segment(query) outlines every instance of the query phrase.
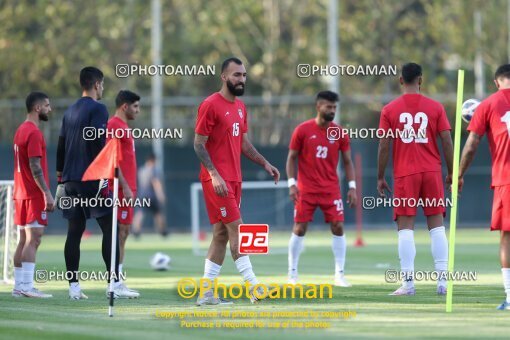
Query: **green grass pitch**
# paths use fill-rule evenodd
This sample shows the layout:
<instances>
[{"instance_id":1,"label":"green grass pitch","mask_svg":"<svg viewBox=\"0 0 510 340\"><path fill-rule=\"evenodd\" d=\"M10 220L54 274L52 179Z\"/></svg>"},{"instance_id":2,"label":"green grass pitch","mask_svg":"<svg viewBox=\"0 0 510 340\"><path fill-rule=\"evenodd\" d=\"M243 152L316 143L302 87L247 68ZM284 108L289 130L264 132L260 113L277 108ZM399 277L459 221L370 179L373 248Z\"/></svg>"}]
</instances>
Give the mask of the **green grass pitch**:
<instances>
[{"instance_id":1,"label":"green grass pitch","mask_svg":"<svg viewBox=\"0 0 510 340\"><path fill-rule=\"evenodd\" d=\"M84 291L90 300L70 301L67 295L67 283L53 281L35 286L54 295L53 299L43 300L10 297L11 286L0 284L0 339L50 339L115 338L162 339L168 338L249 339L264 337L268 339L329 338L435 337L452 338L508 337L509 313L494 310L504 297L498 254L498 234L480 229L458 229L455 270L477 271L476 282L459 282L455 284L453 313L445 314L445 298L436 295L434 282L417 282L417 295L409 297L387 296L399 285L384 282L384 273L387 268L398 269L397 236L395 230L366 231L364 238L367 246L359 248L349 246L347 254L346 275L354 287L333 289L333 299L302 300L298 299L269 300L253 305L246 299L236 300L233 306L211 307L194 307L195 299L185 300L177 294L177 281L184 277L200 278L203 270L203 258L191 254L191 236L186 234L174 235L165 240L153 235L144 235L140 241L128 239L125 265L128 286L141 291L141 298L134 300L116 300L114 318L107 317L106 282L81 282ZM156 318L156 311L231 311L261 312L348 311L357 313L353 318L320 319L330 323L330 327L321 329L314 328L304 329L290 328L190 329L182 328L178 319ZM332 283L333 260L330 233L311 229L305 240L305 249L300 262L300 281L307 283ZM261 281L284 283L286 279L287 253L251 256L255 272ZM45 236L38 254L37 269L64 270L63 248L65 240L64 236ZM99 235L82 241L81 270L103 270ZM433 270L428 231L421 230L416 233L417 254L415 270ZM157 272L150 269L149 259L156 251L162 251L172 256L171 271ZM228 253L220 278L222 283L242 283ZM285 249L290 232L270 234L270 247ZM275 320L264 318L258 320L265 323L281 321L311 321L297 318ZM355 233L347 232L348 242L352 245ZM248 321L252 319L220 319L235 322Z\"/></svg>"}]
</instances>

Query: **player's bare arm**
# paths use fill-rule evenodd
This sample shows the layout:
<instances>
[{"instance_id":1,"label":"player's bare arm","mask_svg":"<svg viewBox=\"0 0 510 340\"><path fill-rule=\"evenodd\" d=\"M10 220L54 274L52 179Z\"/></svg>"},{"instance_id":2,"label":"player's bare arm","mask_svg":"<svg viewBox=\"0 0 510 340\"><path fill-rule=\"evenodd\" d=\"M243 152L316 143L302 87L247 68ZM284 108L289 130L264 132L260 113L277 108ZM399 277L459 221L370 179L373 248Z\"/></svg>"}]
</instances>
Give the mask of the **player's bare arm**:
<instances>
[{"instance_id":1,"label":"player's bare arm","mask_svg":"<svg viewBox=\"0 0 510 340\"><path fill-rule=\"evenodd\" d=\"M197 156L201 162L210 174L212 180L212 184L216 194L222 197L226 197L228 193L228 189L225 182L216 169L213 164L209 154L205 146L209 136L204 136L199 134L195 134L194 145L194 149Z\"/></svg>"},{"instance_id":2,"label":"player's bare arm","mask_svg":"<svg viewBox=\"0 0 510 340\"><path fill-rule=\"evenodd\" d=\"M54 200L50 192L50 191L45 182L43 170L40 163L40 157L29 157L29 164L31 171L33 177L35 182L43 194L44 196L46 211L54 211Z\"/></svg>"},{"instance_id":3,"label":"player's bare arm","mask_svg":"<svg viewBox=\"0 0 510 340\"><path fill-rule=\"evenodd\" d=\"M288 155L286 163L286 170L287 178L290 179L295 179L296 177L296 165L298 158L299 151L290 149ZM298 198L299 192L296 184L289 186L289 196L292 201L296 202Z\"/></svg>"},{"instance_id":4,"label":"player's bare arm","mask_svg":"<svg viewBox=\"0 0 510 340\"><path fill-rule=\"evenodd\" d=\"M243 134L242 149L242 153L249 159L255 163L260 165L274 178L275 184L279 181L280 175L278 169L270 164L256 149L252 144L248 138L247 134Z\"/></svg>"},{"instance_id":5,"label":"player's bare arm","mask_svg":"<svg viewBox=\"0 0 510 340\"><path fill-rule=\"evenodd\" d=\"M388 163L390 146L391 142L389 138L381 138L379 143L378 154L378 171L377 188L378 192L381 197L386 197L385 189L386 190L391 193L391 189L385 180L385 171Z\"/></svg>"},{"instance_id":6,"label":"player's bare arm","mask_svg":"<svg viewBox=\"0 0 510 340\"><path fill-rule=\"evenodd\" d=\"M464 183L463 177L468 168L472 162L474 158L476 152L481 138L476 133L470 132L469 136L463 149L460 163L459 174L459 178L458 189L460 193L462 191L463 181Z\"/></svg>"},{"instance_id":7,"label":"player's bare arm","mask_svg":"<svg viewBox=\"0 0 510 340\"><path fill-rule=\"evenodd\" d=\"M355 175L354 168L351 155L351 151L349 148L349 150L341 152L342 160L345 171L347 182L355 181ZM355 206L357 202L356 188L350 188L347 194L347 202L351 208Z\"/></svg>"},{"instance_id":8,"label":"player's bare arm","mask_svg":"<svg viewBox=\"0 0 510 340\"><path fill-rule=\"evenodd\" d=\"M126 199L130 199L133 198L133 193L128 183L123 174L121 169L119 167L119 181L121 185L123 192L124 196Z\"/></svg>"},{"instance_id":9,"label":"player's bare arm","mask_svg":"<svg viewBox=\"0 0 510 340\"><path fill-rule=\"evenodd\" d=\"M451 191L452 178L453 168L453 144L450 131L446 130L440 132L440 137L446 162L448 173L445 182Z\"/></svg>"}]
</instances>

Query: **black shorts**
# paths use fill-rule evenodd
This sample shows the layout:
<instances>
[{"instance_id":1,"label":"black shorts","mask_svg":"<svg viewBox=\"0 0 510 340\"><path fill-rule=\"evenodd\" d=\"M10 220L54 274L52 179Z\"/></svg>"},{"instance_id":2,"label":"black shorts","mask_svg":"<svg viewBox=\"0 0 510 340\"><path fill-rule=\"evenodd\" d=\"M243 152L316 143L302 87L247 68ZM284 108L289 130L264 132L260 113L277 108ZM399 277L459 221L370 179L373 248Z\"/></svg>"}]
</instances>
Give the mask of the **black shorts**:
<instances>
[{"instance_id":1,"label":"black shorts","mask_svg":"<svg viewBox=\"0 0 510 340\"><path fill-rule=\"evenodd\" d=\"M150 203L151 204L147 207L145 207L143 208L154 214L158 214L160 211L160 204L158 199L156 198L151 198Z\"/></svg>"},{"instance_id":2,"label":"black shorts","mask_svg":"<svg viewBox=\"0 0 510 340\"><path fill-rule=\"evenodd\" d=\"M90 181L78 182L72 181L64 183L66 195L72 199L77 197L84 199L113 197L106 184L100 189L100 180L95 181ZM64 219L72 219L83 218L87 219L92 218L99 218L112 213L112 207L96 206L89 206L85 204L79 204L76 206L72 205L62 210Z\"/></svg>"}]
</instances>

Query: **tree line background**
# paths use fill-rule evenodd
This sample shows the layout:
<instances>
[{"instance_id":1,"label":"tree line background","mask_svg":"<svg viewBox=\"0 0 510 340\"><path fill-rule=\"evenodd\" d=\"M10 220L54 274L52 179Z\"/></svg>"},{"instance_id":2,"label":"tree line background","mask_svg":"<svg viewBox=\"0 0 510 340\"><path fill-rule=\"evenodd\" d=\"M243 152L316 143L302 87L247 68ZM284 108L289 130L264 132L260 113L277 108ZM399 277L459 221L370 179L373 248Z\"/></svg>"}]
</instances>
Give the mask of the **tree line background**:
<instances>
[{"instance_id":1,"label":"tree line background","mask_svg":"<svg viewBox=\"0 0 510 340\"><path fill-rule=\"evenodd\" d=\"M191 131L199 101L219 88L220 62L233 54L245 61L248 70L247 95L252 122L258 129L254 136L256 143L267 145L287 144L290 132L296 124L314 114L312 98L316 92L328 87L327 79L321 77L299 78L296 74L297 63L327 64L327 33L328 1L252 0L162 0L162 64L216 64L217 76L185 77L163 77L165 102L164 113L165 124L176 124ZM23 100L31 90L43 90L49 94L54 103L54 116L47 128L48 138L52 141L65 108L80 95L78 76L80 68L89 65L98 66L105 74L105 101L112 111L113 98L119 89L128 88L140 93L145 110L136 125L150 127L150 76L115 77L115 65L125 63L151 64L151 16L150 1L136 0L117 1L93 0L84 2L65 0L2 0L0 4L0 110L5 119L0 130L2 142L9 142L16 127L24 118ZM395 1L373 0L339 0L338 38L340 64L402 64L409 61L420 63L424 69L423 93L443 100L451 117L454 112L457 68L466 69L466 97L474 93L473 65L477 49L481 48L484 64L486 94L496 89L490 80L497 66L508 61L507 0L409 0ZM354 127L376 127L381 106L400 93L398 78L389 76L344 77L340 79L342 103L342 124ZM478 9L483 16L481 38L475 37L473 15ZM185 138L179 143L189 143L191 139Z\"/></svg>"}]
</instances>

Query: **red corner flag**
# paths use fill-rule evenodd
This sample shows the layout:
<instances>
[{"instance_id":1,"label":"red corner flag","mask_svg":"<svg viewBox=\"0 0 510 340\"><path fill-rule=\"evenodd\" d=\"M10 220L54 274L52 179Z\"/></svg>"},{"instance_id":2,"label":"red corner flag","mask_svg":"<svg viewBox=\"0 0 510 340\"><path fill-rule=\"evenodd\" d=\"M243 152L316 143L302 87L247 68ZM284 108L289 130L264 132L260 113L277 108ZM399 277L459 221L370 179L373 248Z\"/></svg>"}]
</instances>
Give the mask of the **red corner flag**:
<instances>
[{"instance_id":1,"label":"red corner flag","mask_svg":"<svg viewBox=\"0 0 510 340\"><path fill-rule=\"evenodd\" d=\"M122 157L120 146L120 140L116 138L112 138L105 146L90 165L85 172L82 178L83 181L97 180L102 179L114 179L114 171L117 166L118 169L120 161Z\"/></svg>"}]
</instances>

